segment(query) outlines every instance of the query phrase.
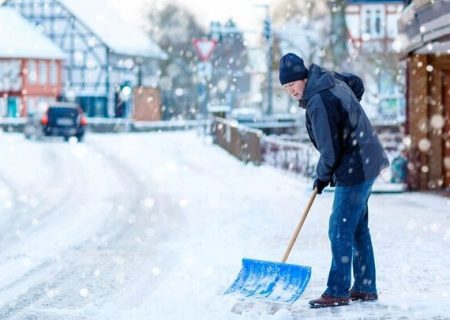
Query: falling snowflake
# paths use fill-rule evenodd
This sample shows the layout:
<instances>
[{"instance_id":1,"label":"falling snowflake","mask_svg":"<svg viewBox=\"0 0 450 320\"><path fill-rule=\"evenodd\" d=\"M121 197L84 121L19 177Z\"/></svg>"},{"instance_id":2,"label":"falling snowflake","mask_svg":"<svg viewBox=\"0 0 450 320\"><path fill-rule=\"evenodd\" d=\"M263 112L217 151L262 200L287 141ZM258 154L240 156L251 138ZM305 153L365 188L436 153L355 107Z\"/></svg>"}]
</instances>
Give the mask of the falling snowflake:
<instances>
[{"instance_id":1,"label":"falling snowflake","mask_svg":"<svg viewBox=\"0 0 450 320\"><path fill-rule=\"evenodd\" d=\"M87 288L83 288L82 290L81 288L79 292L80 296L81 296L85 298L88 297L89 293L89 290Z\"/></svg>"},{"instance_id":2,"label":"falling snowflake","mask_svg":"<svg viewBox=\"0 0 450 320\"><path fill-rule=\"evenodd\" d=\"M152 271L151 271L154 276L158 276L161 272L160 268L156 267L152 268Z\"/></svg>"},{"instance_id":3,"label":"falling snowflake","mask_svg":"<svg viewBox=\"0 0 450 320\"><path fill-rule=\"evenodd\" d=\"M442 129L445 124L445 118L441 115L433 115L431 118L430 123L433 128L438 129Z\"/></svg>"},{"instance_id":4,"label":"falling snowflake","mask_svg":"<svg viewBox=\"0 0 450 320\"><path fill-rule=\"evenodd\" d=\"M185 199L181 199L179 202L179 206L182 208L186 208L188 206L189 202L189 200L184 198Z\"/></svg>"},{"instance_id":5,"label":"falling snowflake","mask_svg":"<svg viewBox=\"0 0 450 320\"><path fill-rule=\"evenodd\" d=\"M424 138L419 141L418 147L420 151L425 152L429 151L430 147L431 147L431 143L428 139Z\"/></svg>"},{"instance_id":6,"label":"falling snowflake","mask_svg":"<svg viewBox=\"0 0 450 320\"><path fill-rule=\"evenodd\" d=\"M153 208L155 205L155 199L151 198L147 198L143 200L143 205L147 208Z\"/></svg>"}]
</instances>

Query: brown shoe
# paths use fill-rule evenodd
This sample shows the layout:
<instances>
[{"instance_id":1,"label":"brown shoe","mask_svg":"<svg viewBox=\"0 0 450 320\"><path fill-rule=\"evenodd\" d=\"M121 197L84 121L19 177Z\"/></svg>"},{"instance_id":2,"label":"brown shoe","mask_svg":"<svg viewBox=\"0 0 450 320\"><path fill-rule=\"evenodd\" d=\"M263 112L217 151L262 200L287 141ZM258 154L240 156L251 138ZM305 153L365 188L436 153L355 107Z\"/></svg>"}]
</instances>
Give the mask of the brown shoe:
<instances>
[{"instance_id":1,"label":"brown shoe","mask_svg":"<svg viewBox=\"0 0 450 320\"><path fill-rule=\"evenodd\" d=\"M309 304L311 308L318 308L333 307L345 305L348 305L350 301L350 297L335 297L328 295L324 293L320 298L313 300L310 301Z\"/></svg>"},{"instance_id":2,"label":"brown shoe","mask_svg":"<svg viewBox=\"0 0 450 320\"><path fill-rule=\"evenodd\" d=\"M376 293L372 293L356 292L352 291L351 293L350 291L350 297L352 301L361 301L365 302L372 301L377 301L378 299L378 294Z\"/></svg>"}]
</instances>

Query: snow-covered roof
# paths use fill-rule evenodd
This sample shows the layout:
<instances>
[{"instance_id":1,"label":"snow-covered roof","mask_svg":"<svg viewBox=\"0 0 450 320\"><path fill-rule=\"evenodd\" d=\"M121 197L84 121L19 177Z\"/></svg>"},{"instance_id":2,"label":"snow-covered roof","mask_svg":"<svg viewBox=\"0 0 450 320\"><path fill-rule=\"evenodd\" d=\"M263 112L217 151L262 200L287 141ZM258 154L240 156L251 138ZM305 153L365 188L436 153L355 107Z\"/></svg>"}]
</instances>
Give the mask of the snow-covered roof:
<instances>
[{"instance_id":1,"label":"snow-covered roof","mask_svg":"<svg viewBox=\"0 0 450 320\"><path fill-rule=\"evenodd\" d=\"M37 30L26 20L18 13L14 10L9 8L0 7L0 58L26 58L49 59L65 59L65 55L61 49L42 33Z\"/></svg>"},{"instance_id":2,"label":"snow-covered roof","mask_svg":"<svg viewBox=\"0 0 450 320\"><path fill-rule=\"evenodd\" d=\"M158 45L147 36L144 31L124 21L116 10L114 10L108 2L104 0L58 0L65 7L77 18L84 24L95 34L115 53L152 58L162 59L166 59L167 55L160 49Z\"/></svg>"}]
</instances>

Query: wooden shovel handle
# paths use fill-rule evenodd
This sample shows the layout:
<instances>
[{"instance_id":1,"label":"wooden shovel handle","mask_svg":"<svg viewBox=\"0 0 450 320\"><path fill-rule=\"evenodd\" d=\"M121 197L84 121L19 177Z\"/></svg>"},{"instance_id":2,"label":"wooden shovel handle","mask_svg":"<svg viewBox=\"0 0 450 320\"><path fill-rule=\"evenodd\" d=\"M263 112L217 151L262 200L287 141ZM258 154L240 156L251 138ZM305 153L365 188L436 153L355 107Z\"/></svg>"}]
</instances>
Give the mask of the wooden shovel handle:
<instances>
[{"instance_id":1,"label":"wooden shovel handle","mask_svg":"<svg viewBox=\"0 0 450 320\"><path fill-rule=\"evenodd\" d=\"M282 259L282 263L285 263L289 255L302 227L312 205L318 192L317 188L315 188L309 200L305 209L304 210L302 217L297 226L292 236L289 244L287 250L286 250Z\"/></svg>"}]
</instances>

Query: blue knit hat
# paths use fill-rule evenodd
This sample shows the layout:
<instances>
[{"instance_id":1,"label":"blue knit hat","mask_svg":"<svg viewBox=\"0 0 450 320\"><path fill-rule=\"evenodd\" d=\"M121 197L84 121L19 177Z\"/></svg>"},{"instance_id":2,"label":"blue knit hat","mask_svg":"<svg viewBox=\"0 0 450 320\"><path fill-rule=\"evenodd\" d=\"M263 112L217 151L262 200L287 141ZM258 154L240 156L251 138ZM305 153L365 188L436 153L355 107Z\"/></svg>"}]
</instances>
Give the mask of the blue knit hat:
<instances>
[{"instance_id":1,"label":"blue knit hat","mask_svg":"<svg viewBox=\"0 0 450 320\"><path fill-rule=\"evenodd\" d=\"M295 54L291 53L287 53L287 54L283 56L280 60L279 71L279 78L281 85L295 81L304 79L308 77L308 69L305 67L303 59Z\"/></svg>"}]
</instances>

